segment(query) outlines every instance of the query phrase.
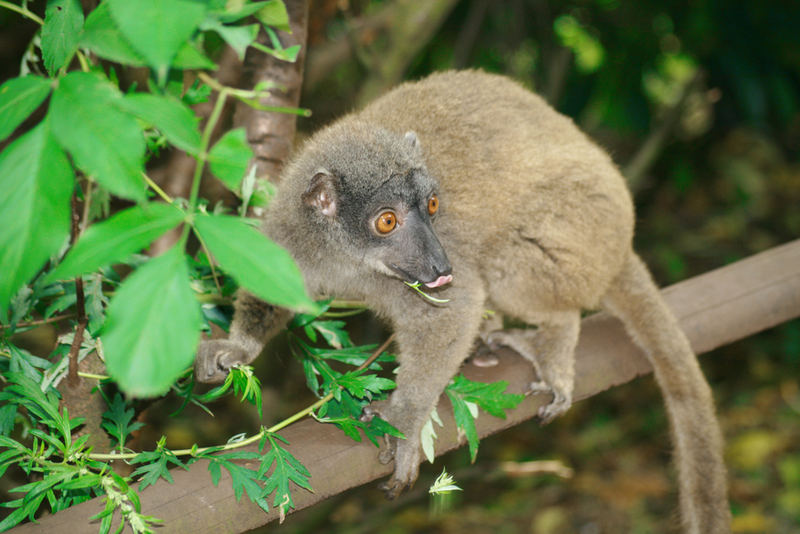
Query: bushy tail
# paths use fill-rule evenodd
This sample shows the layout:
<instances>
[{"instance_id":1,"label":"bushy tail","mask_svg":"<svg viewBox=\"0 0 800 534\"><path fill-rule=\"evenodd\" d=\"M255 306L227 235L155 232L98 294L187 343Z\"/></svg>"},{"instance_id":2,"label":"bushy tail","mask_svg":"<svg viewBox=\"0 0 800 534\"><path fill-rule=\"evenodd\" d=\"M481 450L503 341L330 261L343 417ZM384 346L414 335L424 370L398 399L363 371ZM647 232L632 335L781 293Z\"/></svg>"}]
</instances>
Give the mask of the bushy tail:
<instances>
[{"instance_id":1,"label":"bushy tail","mask_svg":"<svg viewBox=\"0 0 800 534\"><path fill-rule=\"evenodd\" d=\"M680 508L685 532L695 534L730 533L730 512L727 497L726 471L722 458L722 436L714 411L712 394L686 337L663 300L646 267L636 254L632 253L602 301L608 311L622 320L629 334L646 353L654 369L655 376L664 397L671 428L680 483Z\"/></svg>"}]
</instances>

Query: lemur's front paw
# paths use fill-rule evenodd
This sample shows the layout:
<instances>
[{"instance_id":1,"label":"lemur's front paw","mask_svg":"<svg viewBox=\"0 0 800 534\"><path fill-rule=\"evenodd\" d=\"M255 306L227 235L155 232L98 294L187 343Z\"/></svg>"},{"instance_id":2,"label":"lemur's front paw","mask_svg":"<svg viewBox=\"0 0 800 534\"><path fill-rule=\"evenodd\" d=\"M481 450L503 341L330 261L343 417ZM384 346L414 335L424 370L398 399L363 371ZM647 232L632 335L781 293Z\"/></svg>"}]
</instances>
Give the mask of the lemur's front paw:
<instances>
[{"instance_id":1,"label":"lemur's front paw","mask_svg":"<svg viewBox=\"0 0 800 534\"><path fill-rule=\"evenodd\" d=\"M243 347L229 340L211 340L201 342L196 357L194 369L195 377L199 382L210 383L216 383L223 382L233 366L249 362L248 356Z\"/></svg>"},{"instance_id":2,"label":"lemur's front paw","mask_svg":"<svg viewBox=\"0 0 800 534\"><path fill-rule=\"evenodd\" d=\"M379 486L384 492L388 499L394 499L405 490L411 488L418 477L420 458L419 443L411 443L407 440L398 440L391 438L394 443L394 453L395 469L393 474L389 480Z\"/></svg>"}]
</instances>

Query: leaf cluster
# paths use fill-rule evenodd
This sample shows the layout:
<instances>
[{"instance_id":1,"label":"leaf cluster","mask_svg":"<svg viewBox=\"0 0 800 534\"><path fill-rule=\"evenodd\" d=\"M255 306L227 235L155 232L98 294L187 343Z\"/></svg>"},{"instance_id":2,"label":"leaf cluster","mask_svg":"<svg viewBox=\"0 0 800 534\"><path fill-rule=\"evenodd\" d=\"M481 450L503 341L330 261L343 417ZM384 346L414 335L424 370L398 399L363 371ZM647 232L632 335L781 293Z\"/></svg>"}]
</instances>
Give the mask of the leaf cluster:
<instances>
[{"instance_id":1,"label":"leaf cluster","mask_svg":"<svg viewBox=\"0 0 800 534\"><path fill-rule=\"evenodd\" d=\"M43 391L36 381L21 373L6 373L7 385L0 394L5 419L0 437L0 477L12 466L20 468L32 481L10 491L23 494L20 498L2 504L13 511L0 523L0 531L6 530L27 518L32 521L45 499L53 513L100 495L105 495L106 509L95 518L102 518L100 532L110 531L113 510L119 509L124 519L137 532L151 531L155 518L142 515L138 497L123 478L111 471L108 465L91 459L87 445L88 435L76 438L72 431L82 423L82 418L70 418L66 407L59 409L59 399L56 390ZM16 421L28 417L42 427L28 427L27 434L32 438L29 446L11 435ZM14 407L13 414L7 408Z\"/></svg>"},{"instance_id":2,"label":"leaf cluster","mask_svg":"<svg viewBox=\"0 0 800 534\"><path fill-rule=\"evenodd\" d=\"M395 361L394 356L384 351L374 355L377 345L355 346L345 329L345 321L320 319L308 314L297 314L289 326L289 337L290 347L295 357L302 363L307 385L319 398L325 399L314 415L320 421L335 424L355 441L361 441L362 431L372 443L378 446L378 438L386 434L403 437L401 433L387 422L377 417L367 422L361 420L363 408L372 401L385 399L390 391L396 387L395 381L378 375L383 365ZM320 337L326 346L315 346ZM344 366L357 366L355 370Z\"/></svg>"}]
</instances>

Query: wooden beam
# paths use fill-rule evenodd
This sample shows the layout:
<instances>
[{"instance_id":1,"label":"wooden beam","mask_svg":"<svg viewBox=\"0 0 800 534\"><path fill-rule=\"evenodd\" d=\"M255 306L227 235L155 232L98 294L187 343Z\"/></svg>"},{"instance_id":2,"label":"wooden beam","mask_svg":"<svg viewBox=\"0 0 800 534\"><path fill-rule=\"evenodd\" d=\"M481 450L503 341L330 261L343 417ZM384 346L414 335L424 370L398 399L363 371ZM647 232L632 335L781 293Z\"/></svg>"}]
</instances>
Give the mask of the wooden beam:
<instances>
[{"instance_id":1,"label":"wooden beam","mask_svg":"<svg viewBox=\"0 0 800 534\"><path fill-rule=\"evenodd\" d=\"M663 293L697 352L701 353L743 338L791 319L800 316L800 239L667 288ZM165 524L158 532L197 533L245 532L278 518L276 511L266 514L244 497L240 503L235 500L229 478L224 470L218 487L212 486L205 462L197 462L189 471L173 470L174 485L161 481L141 492L142 512L164 519ZM299 510L345 490L389 475L393 466L379 464L375 448L370 443L355 443L335 427L307 419L285 429L281 434L291 442L289 449L310 470L314 494L295 487L292 497ZM582 399L651 371L648 363L626 335L620 323L601 312L584 320L577 352L576 399ZM28 524L15 528L13 532L66 532L73 534L96 532L98 527L87 520L103 508L97 498L40 520L39 524ZM508 350L498 353L500 364L489 369L466 364L464 374L472 379L485 381L508 380L512 391L521 392L533 378L531 366ZM530 396L503 421L484 414L477 421L481 437L494 433L533 417L540 405L548 401L547 396ZM439 412L446 424L437 442L437 456L459 446L448 401L443 399Z\"/></svg>"}]
</instances>

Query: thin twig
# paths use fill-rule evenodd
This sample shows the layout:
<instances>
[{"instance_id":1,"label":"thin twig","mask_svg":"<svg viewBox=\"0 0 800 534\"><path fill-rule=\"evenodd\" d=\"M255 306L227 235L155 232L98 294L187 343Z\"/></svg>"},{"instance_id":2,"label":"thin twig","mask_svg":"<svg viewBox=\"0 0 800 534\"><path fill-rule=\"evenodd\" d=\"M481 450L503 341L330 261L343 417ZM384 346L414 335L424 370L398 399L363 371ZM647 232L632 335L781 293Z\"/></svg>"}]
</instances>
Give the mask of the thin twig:
<instances>
[{"instance_id":1,"label":"thin twig","mask_svg":"<svg viewBox=\"0 0 800 534\"><path fill-rule=\"evenodd\" d=\"M80 378L78 374L79 350L83 340L83 333L87 323L85 311L85 298L83 286L82 276L78 275L75 279L76 301L76 310L78 322L73 340L70 348L69 355L68 385L71 387L77 387L80 382ZM76 242L80 233L80 228L81 222L77 204L77 197L73 195L71 201L71 245ZM85 210L87 214L89 210Z\"/></svg>"},{"instance_id":2,"label":"thin twig","mask_svg":"<svg viewBox=\"0 0 800 534\"><path fill-rule=\"evenodd\" d=\"M173 200L163 189L159 187L157 183L152 180L146 173L142 173L144 179L148 186L152 188L160 197L168 203L171 204Z\"/></svg>"},{"instance_id":3,"label":"thin twig","mask_svg":"<svg viewBox=\"0 0 800 534\"><path fill-rule=\"evenodd\" d=\"M14 11L34 21L40 25L44 25L44 20L34 13L26 9L19 6L6 1L0 1L0 7L3 7L12 11Z\"/></svg>"},{"instance_id":4,"label":"thin twig","mask_svg":"<svg viewBox=\"0 0 800 534\"><path fill-rule=\"evenodd\" d=\"M230 450L242 447L259 441L265 434L276 432L316 411L320 407L334 398L334 393L329 393L311 405L276 424L250 437L237 442L224 445L221 450ZM355 371L364 370L380 356L394 339L395 335L393 332ZM132 459L140 453L127 453L123 454L109 453L92 453L87 456L95 461ZM170 451L176 456L197 455L216 447L202 447L198 448L180 449Z\"/></svg>"},{"instance_id":5,"label":"thin twig","mask_svg":"<svg viewBox=\"0 0 800 534\"><path fill-rule=\"evenodd\" d=\"M15 328L23 328L43 325L57 322L75 317L75 314L64 314L62 315L54 316L44 319L35 320L23 322L19 322L15 324ZM11 327L11 325L0 325L0 331Z\"/></svg>"}]
</instances>

